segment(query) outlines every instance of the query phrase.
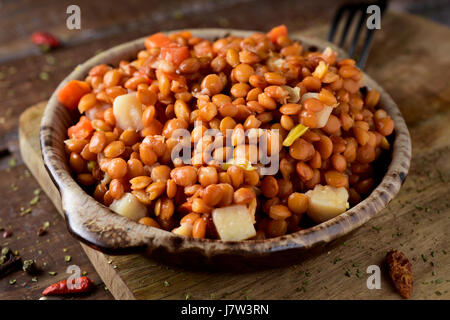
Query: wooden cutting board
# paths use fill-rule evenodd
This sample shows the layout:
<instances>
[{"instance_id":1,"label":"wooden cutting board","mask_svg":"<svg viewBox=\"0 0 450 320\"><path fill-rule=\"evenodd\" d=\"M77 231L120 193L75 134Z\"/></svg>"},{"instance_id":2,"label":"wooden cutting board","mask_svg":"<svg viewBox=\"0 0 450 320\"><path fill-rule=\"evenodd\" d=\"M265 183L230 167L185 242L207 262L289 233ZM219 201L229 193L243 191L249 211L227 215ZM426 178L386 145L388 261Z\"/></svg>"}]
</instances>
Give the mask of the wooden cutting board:
<instances>
[{"instance_id":1,"label":"wooden cutting board","mask_svg":"<svg viewBox=\"0 0 450 320\"><path fill-rule=\"evenodd\" d=\"M450 76L449 43L439 41L450 38L450 32L447 28L414 16L390 14L384 21L387 31L377 34L367 70L394 98L403 112L410 129L413 143L413 157L410 173L398 196L372 220L354 232L329 244L325 248L306 257L298 264L281 268L261 270L245 273L233 272L223 273L198 271L163 265L142 254L119 256L108 256L82 244L83 248L99 274L116 299L323 299L400 299L383 269L381 276L381 290L368 290L366 282L369 276L365 271L369 265L382 265L386 252L393 248L403 251L412 262L415 280L413 299L450 299L450 255L447 251L450 247L450 205L449 201L450 149L450 88L448 80ZM23 160L61 214L60 198L43 165L39 144L39 123L46 102L42 102L26 110L20 117L20 144ZM310 35L324 36L326 27L306 32ZM389 38L389 27L395 28L396 39Z\"/></svg>"}]
</instances>

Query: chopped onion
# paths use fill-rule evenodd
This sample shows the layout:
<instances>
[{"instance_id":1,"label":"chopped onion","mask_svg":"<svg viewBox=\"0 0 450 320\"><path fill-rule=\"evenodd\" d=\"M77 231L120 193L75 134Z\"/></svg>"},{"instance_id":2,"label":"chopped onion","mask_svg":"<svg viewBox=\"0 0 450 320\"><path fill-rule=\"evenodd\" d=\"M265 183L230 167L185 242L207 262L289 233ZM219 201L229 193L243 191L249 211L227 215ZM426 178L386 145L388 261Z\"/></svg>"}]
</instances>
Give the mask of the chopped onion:
<instances>
[{"instance_id":1,"label":"chopped onion","mask_svg":"<svg viewBox=\"0 0 450 320\"><path fill-rule=\"evenodd\" d=\"M301 124L298 125L289 131L288 135L283 142L283 146L289 147L290 146L301 136L308 130L308 127Z\"/></svg>"},{"instance_id":2,"label":"chopped onion","mask_svg":"<svg viewBox=\"0 0 450 320\"><path fill-rule=\"evenodd\" d=\"M242 158L238 158L238 159L233 158L231 159L222 165L223 169L226 170L230 167L234 165L239 167L247 171L252 171L257 169L256 167L252 166L250 161L246 159Z\"/></svg>"},{"instance_id":3,"label":"chopped onion","mask_svg":"<svg viewBox=\"0 0 450 320\"><path fill-rule=\"evenodd\" d=\"M282 85L284 86L280 86L285 90L288 91L289 95L289 97L287 100L288 103L297 103L300 99L300 88L298 87L291 87L286 85Z\"/></svg>"}]
</instances>

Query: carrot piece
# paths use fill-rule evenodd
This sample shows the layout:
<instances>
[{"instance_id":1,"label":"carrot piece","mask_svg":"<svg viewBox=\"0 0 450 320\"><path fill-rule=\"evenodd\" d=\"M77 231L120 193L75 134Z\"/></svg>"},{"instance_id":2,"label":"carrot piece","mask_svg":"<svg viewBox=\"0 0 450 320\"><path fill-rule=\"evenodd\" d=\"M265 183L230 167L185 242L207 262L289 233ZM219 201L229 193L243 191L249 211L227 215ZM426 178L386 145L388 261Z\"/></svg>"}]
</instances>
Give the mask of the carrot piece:
<instances>
[{"instance_id":1,"label":"carrot piece","mask_svg":"<svg viewBox=\"0 0 450 320\"><path fill-rule=\"evenodd\" d=\"M145 47L149 50L152 48L158 47L160 48L168 45L172 42L171 41L167 36L162 33L156 33L150 36L145 39Z\"/></svg>"},{"instance_id":2,"label":"carrot piece","mask_svg":"<svg viewBox=\"0 0 450 320\"><path fill-rule=\"evenodd\" d=\"M188 30L184 30L179 32L170 34L169 37L171 40L175 41L177 37L181 36L182 37L186 39L190 39L192 37L192 33Z\"/></svg>"},{"instance_id":3,"label":"carrot piece","mask_svg":"<svg viewBox=\"0 0 450 320\"><path fill-rule=\"evenodd\" d=\"M172 63L176 66L177 66L184 60L190 57L190 53L188 47L186 46L182 46L178 44L174 43L170 44L161 48L161 58L167 61L173 62Z\"/></svg>"},{"instance_id":4,"label":"carrot piece","mask_svg":"<svg viewBox=\"0 0 450 320\"><path fill-rule=\"evenodd\" d=\"M59 90L57 95L60 102L62 104L67 108L71 110L75 109L78 105L78 103L82 96L90 92L91 90L89 84L83 81L71 80L64 87Z\"/></svg>"},{"instance_id":5,"label":"carrot piece","mask_svg":"<svg viewBox=\"0 0 450 320\"><path fill-rule=\"evenodd\" d=\"M68 135L70 138L77 139L84 139L88 137L94 129L92 125L90 120L85 116L82 116L77 124L68 128Z\"/></svg>"},{"instance_id":6,"label":"carrot piece","mask_svg":"<svg viewBox=\"0 0 450 320\"><path fill-rule=\"evenodd\" d=\"M272 30L268 32L267 35L272 42L275 43L280 36L287 36L288 32L287 27L284 25L280 25L270 29Z\"/></svg>"}]
</instances>

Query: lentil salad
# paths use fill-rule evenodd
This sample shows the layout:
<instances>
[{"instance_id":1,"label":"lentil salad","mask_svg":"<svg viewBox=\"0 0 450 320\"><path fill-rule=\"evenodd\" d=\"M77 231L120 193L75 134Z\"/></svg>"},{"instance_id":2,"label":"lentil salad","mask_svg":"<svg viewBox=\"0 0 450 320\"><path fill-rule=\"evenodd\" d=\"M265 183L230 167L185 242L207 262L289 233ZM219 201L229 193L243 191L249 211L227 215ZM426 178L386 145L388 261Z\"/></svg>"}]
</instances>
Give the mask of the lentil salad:
<instances>
[{"instance_id":1,"label":"lentil salad","mask_svg":"<svg viewBox=\"0 0 450 320\"><path fill-rule=\"evenodd\" d=\"M140 223L196 238L211 238L227 240L264 239L300 230L299 224L305 213L318 224L341 213L367 196L374 187L373 164L383 150L390 148L387 138L393 131L394 123L383 109L377 108L379 93L373 89L364 94L362 73L351 59L338 60L336 54L329 48L322 52L304 50L300 42L290 40L285 26L279 26L264 34L256 34L246 39L230 36L213 42L191 36L188 31L166 36L158 32L145 40L146 49L139 52L135 61L122 61L117 68L103 64L92 68L84 81L71 81L57 94L61 103L71 109L77 108L82 115L78 123L69 128L66 146L70 166L78 182L91 192L95 198L116 212ZM267 155L275 154L280 158L276 174L264 175L256 154L261 150L249 140L253 134L258 142L265 141ZM177 145L186 143L193 147L187 163L171 154ZM191 132L189 142L173 134L178 128ZM208 129L215 129L223 135L207 135Z\"/></svg>"}]
</instances>

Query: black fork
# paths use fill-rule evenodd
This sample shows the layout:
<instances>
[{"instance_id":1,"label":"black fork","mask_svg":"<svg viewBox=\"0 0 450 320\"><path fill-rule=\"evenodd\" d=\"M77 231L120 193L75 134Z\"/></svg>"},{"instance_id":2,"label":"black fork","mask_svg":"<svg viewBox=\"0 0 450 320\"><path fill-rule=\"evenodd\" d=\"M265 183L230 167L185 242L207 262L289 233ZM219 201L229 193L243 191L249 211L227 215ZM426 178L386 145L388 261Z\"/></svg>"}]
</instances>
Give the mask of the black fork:
<instances>
[{"instance_id":1,"label":"black fork","mask_svg":"<svg viewBox=\"0 0 450 320\"><path fill-rule=\"evenodd\" d=\"M340 7L335 14L329 34L328 41L333 42L337 32L338 27L343 20L344 24L344 28L338 42L338 46L344 48L348 36L350 36L350 28L354 19L359 17L348 51L350 57L357 60L357 65L360 69L363 69L367 60L371 45L376 29L368 29L366 23L368 15L367 10L368 6L373 4L379 6L381 15L383 14L388 5L387 0L381 0L374 3L357 3L345 4ZM359 55L358 59L356 59L356 49L361 32L363 28L366 29L366 33L363 46Z\"/></svg>"}]
</instances>

